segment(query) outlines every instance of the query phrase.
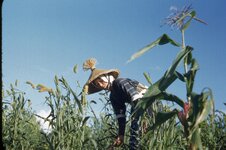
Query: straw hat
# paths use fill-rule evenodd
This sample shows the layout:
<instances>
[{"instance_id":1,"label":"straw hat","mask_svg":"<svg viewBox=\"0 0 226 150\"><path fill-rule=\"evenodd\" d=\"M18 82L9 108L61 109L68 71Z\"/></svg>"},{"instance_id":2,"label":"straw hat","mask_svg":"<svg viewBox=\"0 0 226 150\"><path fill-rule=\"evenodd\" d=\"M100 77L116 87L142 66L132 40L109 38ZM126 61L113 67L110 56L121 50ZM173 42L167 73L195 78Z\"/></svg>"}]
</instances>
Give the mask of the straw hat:
<instances>
[{"instance_id":1,"label":"straw hat","mask_svg":"<svg viewBox=\"0 0 226 150\"><path fill-rule=\"evenodd\" d=\"M97 69L95 68L96 60L97 59L91 58L87 60L83 63L83 67L84 71L91 70L91 74L83 89L86 94L91 94L101 91L102 89L97 88L93 83L93 81L99 77L100 76L105 74L112 75L115 79L117 78L119 74L119 70L117 69L111 69L107 70L101 69Z\"/></svg>"}]
</instances>

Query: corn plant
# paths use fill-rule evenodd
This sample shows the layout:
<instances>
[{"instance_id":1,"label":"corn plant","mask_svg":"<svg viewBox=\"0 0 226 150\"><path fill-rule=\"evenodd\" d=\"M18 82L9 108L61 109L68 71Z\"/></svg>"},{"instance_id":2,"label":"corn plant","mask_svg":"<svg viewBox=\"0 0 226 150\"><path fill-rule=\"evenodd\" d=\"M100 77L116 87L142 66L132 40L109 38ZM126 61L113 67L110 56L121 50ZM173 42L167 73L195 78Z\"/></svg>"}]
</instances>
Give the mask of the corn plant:
<instances>
[{"instance_id":1,"label":"corn plant","mask_svg":"<svg viewBox=\"0 0 226 150\"><path fill-rule=\"evenodd\" d=\"M226 149L226 142L225 144L226 138L226 115L224 112L217 110L216 110L214 119L210 114L208 117L205 121L201 123L201 128L205 130L205 132L201 132L201 137L203 142L203 146L204 148L215 149L219 150L222 149Z\"/></svg>"},{"instance_id":2,"label":"corn plant","mask_svg":"<svg viewBox=\"0 0 226 150\"><path fill-rule=\"evenodd\" d=\"M31 100L27 99L24 97L25 93L17 88L17 80L14 85L12 83L10 86L10 90L6 90L6 91L3 97L2 127L3 127L2 131L3 145L6 149L20 149L24 150L31 149L45 149L47 145L42 139L43 138L41 134L40 133L40 127L36 120L35 116L33 114L31 107Z\"/></svg>"},{"instance_id":3,"label":"corn plant","mask_svg":"<svg viewBox=\"0 0 226 150\"><path fill-rule=\"evenodd\" d=\"M166 23L172 27L180 30L183 42L179 43L172 39L165 33L157 39L140 50L131 57L129 61L131 61L142 55L151 49L158 45L170 44L180 49L177 56L165 73L158 81L152 83L150 76L146 72L144 75L150 85L144 97L138 103L135 115L141 115L140 129L140 139L139 144L141 150L176 149L226 149L225 141L226 135L225 125L226 121L225 113L214 110L214 103L211 89L205 88L199 93L194 92L193 89L196 74L199 68L197 61L192 55L193 48L189 45L185 45L185 32L193 19L205 24L201 19L197 18L194 10L189 6L175 12L166 18ZM48 92L44 100L51 110L48 117L43 117L36 114L32 110L31 100L25 98L25 93L17 88L17 80L14 85L12 83L9 90L3 91L2 120L2 129L3 144L6 149L44 149L59 150L63 149L72 150L82 150L80 149L90 150L107 149L111 147L113 141L117 135L118 128L106 93L100 93L100 102L106 105L98 116L93 109L93 105L97 105L95 100L87 100L85 95L82 91L79 95L74 91L63 76L59 79L56 75L54 79L55 87L52 89L41 84L35 85L31 81L26 82L34 89L36 89L40 92ZM182 99L175 94L167 92L167 88L174 83L175 79L185 83L186 99ZM130 118L128 117L125 134L125 142L121 147L113 148L116 150L128 150L129 136ZM34 117L38 117L49 123L50 130L47 132L42 130ZM183 68L179 70L179 63L183 63ZM77 64L73 70L77 74ZM167 101L166 105L163 105L163 101ZM173 108L167 104L173 104ZM131 114L127 112L128 116Z\"/></svg>"},{"instance_id":4,"label":"corn plant","mask_svg":"<svg viewBox=\"0 0 226 150\"><path fill-rule=\"evenodd\" d=\"M159 80L149 87L143 99L138 103L137 110L138 114L143 114L147 108L151 106L154 101L165 100L173 102L177 104L184 110L180 111L177 109L167 112L159 112L156 116L156 120L153 126L154 127L161 125L169 119L177 115L184 129L184 134L186 138L187 142L187 149L202 149L202 144L200 136L200 123L203 122L214 107L213 98L212 93L210 89L204 89L199 95L193 91L194 80L199 66L196 59L192 57L192 52L193 48L189 45L185 45L185 31L189 26L192 20L198 21L202 23L206 23L200 19L196 18L196 12L189 5L188 7L184 7L181 11L177 11L170 15L166 20L166 24L168 24L172 27L177 27L180 29L182 36L182 44L180 44L171 39L167 34L164 34L156 40L143 48L130 57L129 61L131 61L138 57L142 55L149 50L158 45L163 45L169 43L181 49L172 64L162 77ZM173 94L166 91L169 86L177 79L185 83L186 87L186 95L187 99L184 100ZM184 72L182 73L177 70L179 63L183 61L184 67Z\"/></svg>"},{"instance_id":5,"label":"corn plant","mask_svg":"<svg viewBox=\"0 0 226 150\"><path fill-rule=\"evenodd\" d=\"M168 111L171 109L167 106L163 106L160 102L161 101L157 101L152 104L152 110L151 117L146 111L144 115L145 117L146 125L146 129L144 133L143 132L141 136L140 145L141 149L157 149L155 150L162 149L179 149L184 147L183 143L184 139L182 136L181 131L181 129L176 126L176 118L174 117L170 118L167 122L164 123L159 126L152 126L154 125L157 118L154 117L158 117L159 119L159 116L155 116L159 113L157 112ZM158 106L158 105L159 102L161 105L160 110ZM148 127L152 127L152 129L148 129ZM140 120L142 121L145 119L143 118ZM142 128L142 123L141 126Z\"/></svg>"},{"instance_id":6,"label":"corn plant","mask_svg":"<svg viewBox=\"0 0 226 150\"><path fill-rule=\"evenodd\" d=\"M78 96L72 89L64 78L59 79L56 75L54 82L56 87L54 90L43 85L39 84L35 87L41 92L48 92L48 96L46 98L46 103L51 109L50 113L48 117L44 118L40 116L35 115L49 122L49 125L51 129L51 133L42 133L45 137L45 138L49 145L49 149L55 150L68 149L68 150L73 149L89 149L92 147L97 148L96 140L95 142L92 137L91 130L87 123L90 117L85 115L87 114L84 111L86 106L83 106L85 97L83 97L80 100ZM29 84L33 85L30 81Z\"/></svg>"}]
</instances>

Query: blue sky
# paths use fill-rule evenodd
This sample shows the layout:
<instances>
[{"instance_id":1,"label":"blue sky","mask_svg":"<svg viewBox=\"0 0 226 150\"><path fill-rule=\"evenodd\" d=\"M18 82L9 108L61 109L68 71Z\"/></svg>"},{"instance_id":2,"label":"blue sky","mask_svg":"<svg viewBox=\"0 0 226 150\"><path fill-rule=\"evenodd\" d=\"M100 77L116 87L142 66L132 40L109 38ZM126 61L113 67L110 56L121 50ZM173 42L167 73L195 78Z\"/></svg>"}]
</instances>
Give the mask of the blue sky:
<instances>
[{"instance_id":1,"label":"blue sky","mask_svg":"<svg viewBox=\"0 0 226 150\"><path fill-rule=\"evenodd\" d=\"M94 57L98 60L97 68L105 69L118 68L121 72L120 77L127 77L138 80L147 85L148 84L143 75L143 71L149 73L153 82L157 81L169 67L179 51L179 49L170 45L159 46L148 52L130 63L125 64L132 54L156 39L164 33L168 34L171 38L179 42L181 41L181 33L177 30L173 30L167 26L161 26L163 21L170 13L170 7L174 6L180 9L184 6L191 4L198 17L208 23L208 25L193 21L187 31L185 32L186 44L194 47L193 56L197 59L201 69L198 71L194 87L195 92L200 93L204 87L208 87L212 89L215 98L216 108L225 111L226 107L222 104L226 101L226 59L225 42L226 12L225 8L226 4L225 0L209 0L208 3L200 0L63 0L24 0L16 1L4 0L2 11L3 38L2 53L3 80L4 88L7 89L10 83L14 83L18 79L20 89L26 92L26 97L32 99L32 107L37 111L49 108L44 104L46 93L40 93L36 90L31 89L29 85L25 84L26 81L31 81L35 84L41 83L49 87L54 87L54 76L64 76L74 90L80 92L76 85L77 80L82 86L85 82L91 73L82 71L82 64L87 58ZM177 80L168 90L173 93L184 99L186 98L184 85ZM73 66L78 64L78 74L73 74ZM95 94L88 97L98 101L98 95ZM99 106L94 106L97 110Z\"/></svg>"}]
</instances>

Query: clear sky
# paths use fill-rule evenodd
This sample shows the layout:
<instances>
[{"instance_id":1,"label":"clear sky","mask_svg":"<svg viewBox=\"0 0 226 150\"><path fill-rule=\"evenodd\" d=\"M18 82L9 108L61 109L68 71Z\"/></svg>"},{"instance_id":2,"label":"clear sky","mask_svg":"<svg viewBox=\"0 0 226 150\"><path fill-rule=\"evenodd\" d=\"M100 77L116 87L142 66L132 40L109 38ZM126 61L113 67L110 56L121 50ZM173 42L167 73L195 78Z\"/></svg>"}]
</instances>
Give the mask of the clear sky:
<instances>
[{"instance_id":1,"label":"clear sky","mask_svg":"<svg viewBox=\"0 0 226 150\"><path fill-rule=\"evenodd\" d=\"M49 87L54 87L54 76L64 76L74 90L80 92L76 85L77 80L82 86L90 75L90 71L86 72L82 71L82 65L85 60L91 57L95 57L98 61L97 68L105 69L118 68L121 72L120 77L127 77L138 80L147 85L148 84L143 75L143 71L149 73L154 83L161 78L176 56L180 49L170 45L159 46L133 61L127 64L126 62L132 54L156 39L160 36L165 33L175 40L181 43L181 35L179 30L173 30L168 26L161 26L164 19L171 13L170 9L173 5L179 9L186 5L192 4L192 8L196 11L198 17L208 23L208 25L193 21L188 29L185 33L186 44L194 47L193 55L198 61L200 68L197 74L194 89L195 92L200 93L204 87L208 87L212 89L215 100L216 108L225 111L226 93L226 53L225 49L226 35L225 29L226 25L226 0L210 0L206 1L200 0L19 0L15 1L11 0L4 0L2 11L3 39L2 51L3 83L5 89L9 88L9 84L19 80L19 89L26 91L26 97L32 99L32 107L37 111L46 110L49 108L44 104L46 93L39 93L24 82L31 81L35 84L41 83ZM185 88L181 82L177 81L167 90L185 99ZM78 74L73 73L73 66L78 64ZM98 95L94 94L88 98L98 100Z\"/></svg>"}]
</instances>

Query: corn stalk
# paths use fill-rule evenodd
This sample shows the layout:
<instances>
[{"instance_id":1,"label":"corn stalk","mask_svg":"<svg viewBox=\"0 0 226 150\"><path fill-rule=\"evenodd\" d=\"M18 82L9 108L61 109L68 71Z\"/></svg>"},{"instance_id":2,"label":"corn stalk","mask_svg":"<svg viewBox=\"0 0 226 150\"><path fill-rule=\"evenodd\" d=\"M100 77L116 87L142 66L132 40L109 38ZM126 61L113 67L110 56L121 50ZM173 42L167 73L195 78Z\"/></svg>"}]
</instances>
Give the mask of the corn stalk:
<instances>
[{"instance_id":1,"label":"corn stalk","mask_svg":"<svg viewBox=\"0 0 226 150\"><path fill-rule=\"evenodd\" d=\"M23 149L21 150L31 149L31 150L39 148L41 149L45 149L46 143L41 141L42 137L39 133L41 129L36 120L31 108L31 100L27 99L25 99L24 95L26 94L15 87L17 87L17 81L16 80L15 85L11 84L10 86L10 90L6 90L6 95L3 96L3 103L2 122L3 130L2 128L3 146L7 149Z\"/></svg>"},{"instance_id":2,"label":"corn stalk","mask_svg":"<svg viewBox=\"0 0 226 150\"><path fill-rule=\"evenodd\" d=\"M49 121L49 125L51 129L51 133L42 133L45 137L49 144L49 149L57 150L66 149L82 149L85 147L89 147L93 146L96 147L96 143L92 138L91 133L90 135L91 130L87 123L90 117L85 115L84 108L82 104L82 100L80 100L78 96L63 77L59 80L57 76L55 76L55 90L48 91L48 95L46 98L46 104L50 107L51 111L47 118L43 118L47 121Z\"/></svg>"},{"instance_id":3,"label":"corn stalk","mask_svg":"<svg viewBox=\"0 0 226 150\"><path fill-rule=\"evenodd\" d=\"M181 12L174 13L173 16L170 16L167 21L171 26L175 26L179 25L182 35L182 44L178 44L178 43L171 39L168 35L164 34L156 40L138 51L138 52L130 57L129 62L140 56L151 49L156 46L165 44L169 43L173 45L178 47L181 45L181 49L172 64L162 77L156 82L150 86L142 99L137 106L137 114L140 115L144 114L147 109L156 101L163 100L174 102L184 109L180 111L176 109L168 112L160 112L156 114L156 119L154 124L151 129L154 129L167 121L171 118L178 114L178 117L182 124L184 128L184 133L186 137L187 141L188 149L202 149L202 144L200 136L201 131L199 126L201 122L203 122L211 112L211 110L214 110L214 102L211 90L203 91L199 94L193 92L194 81L196 73L199 68L198 64L195 58L192 57L192 53L193 47L185 45L185 37L184 35L185 31L188 27L193 19L196 18L196 13L189 7L184 8ZM175 94L167 93L167 88L177 79L185 83L186 87L187 97L187 102L176 96ZM184 73L177 72L178 64L183 60L184 67ZM199 18L195 20L200 21ZM188 20L184 20L187 18L188 16Z\"/></svg>"}]
</instances>

